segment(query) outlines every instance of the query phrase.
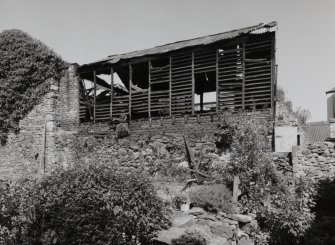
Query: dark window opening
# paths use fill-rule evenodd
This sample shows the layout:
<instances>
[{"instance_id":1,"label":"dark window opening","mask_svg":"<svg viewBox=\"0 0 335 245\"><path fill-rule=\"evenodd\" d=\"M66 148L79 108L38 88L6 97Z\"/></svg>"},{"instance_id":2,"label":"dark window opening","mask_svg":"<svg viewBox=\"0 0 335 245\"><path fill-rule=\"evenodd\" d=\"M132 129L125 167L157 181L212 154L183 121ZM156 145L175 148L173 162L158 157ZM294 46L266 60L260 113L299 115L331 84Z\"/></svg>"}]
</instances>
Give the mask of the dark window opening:
<instances>
[{"instance_id":1,"label":"dark window opening","mask_svg":"<svg viewBox=\"0 0 335 245\"><path fill-rule=\"evenodd\" d=\"M195 75L195 102L194 100L195 106L195 112L215 112L216 110L216 72L214 71L209 71L211 72L197 73Z\"/></svg>"},{"instance_id":2,"label":"dark window opening","mask_svg":"<svg viewBox=\"0 0 335 245\"><path fill-rule=\"evenodd\" d=\"M143 118L147 118L148 116L148 112L149 94L148 96L149 90L149 66L148 62L143 62L145 63L141 63L132 65L132 75L131 98L131 118L134 119Z\"/></svg>"},{"instance_id":3,"label":"dark window opening","mask_svg":"<svg viewBox=\"0 0 335 245\"><path fill-rule=\"evenodd\" d=\"M170 103L170 62L169 58L162 58L164 59L155 60L151 62L150 73L150 109L151 117L157 117L167 115L171 112L169 111Z\"/></svg>"}]
</instances>

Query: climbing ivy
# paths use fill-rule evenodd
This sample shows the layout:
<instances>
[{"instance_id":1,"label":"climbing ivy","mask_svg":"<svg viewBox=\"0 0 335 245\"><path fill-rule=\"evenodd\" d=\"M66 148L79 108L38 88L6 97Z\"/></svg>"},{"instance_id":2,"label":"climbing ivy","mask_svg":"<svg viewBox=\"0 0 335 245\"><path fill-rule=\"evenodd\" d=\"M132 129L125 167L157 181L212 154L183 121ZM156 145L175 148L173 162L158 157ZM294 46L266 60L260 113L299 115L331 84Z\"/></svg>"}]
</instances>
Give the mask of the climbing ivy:
<instances>
[{"instance_id":1,"label":"climbing ivy","mask_svg":"<svg viewBox=\"0 0 335 245\"><path fill-rule=\"evenodd\" d=\"M44 44L22 31L14 29L1 32L0 34L0 122L0 142L5 144L8 132L18 132L18 122L39 102L42 97L48 90L48 83L45 81L50 78L59 79L67 67L67 63L62 60L58 55Z\"/></svg>"}]
</instances>

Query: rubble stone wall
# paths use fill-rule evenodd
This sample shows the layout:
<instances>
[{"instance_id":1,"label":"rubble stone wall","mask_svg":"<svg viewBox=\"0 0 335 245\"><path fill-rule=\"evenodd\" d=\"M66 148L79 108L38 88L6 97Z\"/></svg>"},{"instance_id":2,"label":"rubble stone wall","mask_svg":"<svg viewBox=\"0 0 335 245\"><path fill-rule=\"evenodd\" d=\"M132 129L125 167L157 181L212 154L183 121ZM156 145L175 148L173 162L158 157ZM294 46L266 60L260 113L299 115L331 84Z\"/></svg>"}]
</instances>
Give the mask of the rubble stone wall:
<instances>
[{"instance_id":1,"label":"rubble stone wall","mask_svg":"<svg viewBox=\"0 0 335 245\"><path fill-rule=\"evenodd\" d=\"M60 82L53 79L46 81L50 87L49 92L42 98L40 103L33 108L19 123L19 133L10 133L7 141L5 145L0 146L0 180L16 179L22 175L28 176L37 174L41 171L49 171L52 166L60 162L65 155L62 145L62 140L66 135L74 133L73 131L65 131L60 126L69 123L73 124L78 120L79 110L78 84L76 81L77 77L75 74L75 66L71 66Z\"/></svg>"},{"instance_id":2,"label":"rubble stone wall","mask_svg":"<svg viewBox=\"0 0 335 245\"><path fill-rule=\"evenodd\" d=\"M0 179L2 180L15 178L21 175L37 174L40 168L44 168L44 163L53 161L55 149L54 138L55 123L56 113L55 113L58 101L58 92L52 90L47 94L45 95L40 104L39 104L31 111L28 114L19 124L20 131L16 134L14 133L10 133L6 144L0 147ZM51 80L51 86L53 89L57 89L57 82Z\"/></svg>"},{"instance_id":3,"label":"rubble stone wall","mask_svg":"<svg viewBox=\"0 0 335 245\"><path fill-rule=\"evenodd\" d=\"M304 174L308 174L316 179L321 179L326 178L330 176L334 176L335 172L335 144L332 142L321 142L319 143L310 144L305 148L298 148L292 152L293 158L293 167L294 171L297 176Z\"/></svg>"}]
</instances>

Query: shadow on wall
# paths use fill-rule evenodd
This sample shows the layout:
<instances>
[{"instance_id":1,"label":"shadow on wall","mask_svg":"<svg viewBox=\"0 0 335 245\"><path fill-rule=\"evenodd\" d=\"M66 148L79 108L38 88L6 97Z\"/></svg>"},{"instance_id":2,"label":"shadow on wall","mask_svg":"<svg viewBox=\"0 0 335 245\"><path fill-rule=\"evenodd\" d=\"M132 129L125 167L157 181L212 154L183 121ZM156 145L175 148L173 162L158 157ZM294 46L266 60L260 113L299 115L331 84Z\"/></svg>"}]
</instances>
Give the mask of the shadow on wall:
<instances>
[{"instance_id":1,"label":"shadow on wall","mask_svg":"<svg viewBox=\"0 0 335 245\"><path fill-rule=\"evenodd\" d=\"M335 179L329 179L320 181L317 193L316 205L313 211L314 211L316 216L314 221L310 229L306 233L305 240L304 244L309 245L326 245L335 244L335 183Z\"/></svg>"}]
</instances>

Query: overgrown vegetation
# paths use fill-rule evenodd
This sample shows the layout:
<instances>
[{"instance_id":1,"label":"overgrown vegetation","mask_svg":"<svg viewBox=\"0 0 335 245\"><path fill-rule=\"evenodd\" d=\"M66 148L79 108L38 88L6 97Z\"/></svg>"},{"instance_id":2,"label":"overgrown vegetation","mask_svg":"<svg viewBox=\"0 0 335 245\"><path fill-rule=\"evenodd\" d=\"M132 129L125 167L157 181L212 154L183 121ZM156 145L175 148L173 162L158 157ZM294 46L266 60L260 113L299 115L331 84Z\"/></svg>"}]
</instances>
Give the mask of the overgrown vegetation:
<instances>
[{"instance_id":1,"label":"overgrown vegetation","mask_svg":"<svg viewBox=\"0 0 335 245\"><path fill-rule=\"evenodd\" d=\"M117 125L116 128L116 134L117 138L123 138L129 136L130 132L127 124L125 123L121 123Z\"/></svg>"},{"instance_id":2,"label":"overgrown vegetation","mask_svg":"<svg viewBox=\"0 0 335 245\"><path fill-rule=\"evenodd\" d=\"M0 241L4 244L109 244L113 242L119 242L119 244L145 244L152 239L156 231L169 226L168 215L162 202L156 195L156 191L143 173L119 174L115 173L115 169L108 165L88 165L76 166L68 170L60 170L41 179L26 180L15 184L6 185L1 188L0 211Z\"/></svg>"},{"instance_id":3,"label":"overgrown vegetation","mask_svg":"<svg viewBox=\"0 0 335 245\"><path fill-rule=\"evenodd\" d=\"M309 119L311 118L311 114L310 111L304 108L300 107L293 109L291 100L290 100L286 97L285 92L282 88L278 87L276 91L276 98L277 102L279 102L284 103L289 113L292 113L298 120L298 124L302 126L306 124ZM280 119L281 115L279 115L279 117Z\"/></svg>"},{"instance_id":4,"label":"overgrown vegetation","mask_svg":"<svg viewBox=\"0 0 335 245\"><path fill-rule=\"evenodd\" d=\"M172 245L205 245L207 244L206 240L202 234L197 231L192 230L188 230L182 235L178 238L172 240Z\"/></svg>"},{"instance_id":5,"label":"overgrown vegetation","mask_svg":"<svg viewBox=\"0 0 335 245\"><path fill-rule=\"evenodd\" d=\"M193 187L190 192L189 195L191 203L199 207L203 207L205 211L216 212L221 211L229 213L234 213L234 207L233 207L231 191L224 185L220 184L215 184L213 185L202 185Z\"/></svg>"},{"instance_id":6,"label":"overgrown vegetation","mask_svg":"<svg viewBox=\"0 0 335 245\"><path fill-rule=\"evenodd\" d=\"M313 221L314 215L311 210L314 205L314 198L315 192L314 187L309 179L301 179L293 185L294 180L278 171L272 160L271 149L271 143L268 138L269 132L269 128L266 122L259 119L257 114L248 114L245 112L231 112L227 111L222 114L217 134L217 138L222 141L221 144L229 147L231 156L227 166L221 166L221 169L217 169L222 182L228 186L232 186L233 176L238 175L242 184L240 184L241 194L239 201L241 207L241 211L247 213L249 212L256 213L262 229L259 234L269 233L268 241L272 244L299 244L302 240ZM226 133L230 137L223 137Z\"/></svg>"},{"instance_id":7,"label":"overgrown vegetation","mask_svg":"<svg viewBox=\"0 0 335 245\"><path fill-rule=\"evenodd\" d=\"M23 118L40 100L44 94L48 93L48 83L45 81L50 78L59 79L68 65L56 54L44 44L25 33L19 30L9 30L0 33L0 123L0 139L1 143L5 143L9 131L18 131L18 126L19 120Z\"/></svg>"}]
</instances>

